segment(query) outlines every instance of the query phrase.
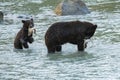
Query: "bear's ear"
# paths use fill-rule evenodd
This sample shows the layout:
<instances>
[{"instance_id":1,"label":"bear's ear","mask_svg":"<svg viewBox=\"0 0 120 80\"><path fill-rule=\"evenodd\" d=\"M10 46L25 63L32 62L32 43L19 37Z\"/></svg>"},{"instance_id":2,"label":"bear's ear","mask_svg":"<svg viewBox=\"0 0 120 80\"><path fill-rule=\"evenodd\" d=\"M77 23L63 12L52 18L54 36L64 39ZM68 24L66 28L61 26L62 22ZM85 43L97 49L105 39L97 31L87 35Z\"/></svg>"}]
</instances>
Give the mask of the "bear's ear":
<instances>
[{"instance_id":1,"label":"bear's ear","mask_svg":"<svg viewBox=\"0 0 120 80\"><path fill-rule=\"evenodd\" d=\"M25 20L22 20L22 23L25 23Z\"/></svg>"},{"instance_id":2,"label":"bear's ear","mask_svg":"<svg viewBox=\"0 0 120 80\"><path fill-rule=\"evenodd\" d=\"M97 25L94 25L95 28L97 28Z\"/></svg>"},{"instance_id":3,"label":"bear's ear","mask_svg":"<svg viewBox=\"0 0 120 80\"><path fill-rule=\"evenodd\" d=\"M31 21L33 21L33 18L31 18Z\"/></svg>"}]
</instances>

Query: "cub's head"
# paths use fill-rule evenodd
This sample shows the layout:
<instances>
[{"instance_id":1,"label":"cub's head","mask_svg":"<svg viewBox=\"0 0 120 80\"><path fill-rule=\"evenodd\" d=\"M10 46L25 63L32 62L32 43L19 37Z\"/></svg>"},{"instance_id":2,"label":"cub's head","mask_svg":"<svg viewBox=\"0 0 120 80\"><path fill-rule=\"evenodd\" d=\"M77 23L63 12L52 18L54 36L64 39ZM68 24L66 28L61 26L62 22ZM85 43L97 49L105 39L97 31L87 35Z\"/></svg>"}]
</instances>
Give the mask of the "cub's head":
<instances>
[{"instance_id":1,"label":"cub's head","mask_svg":"<svg viewBox=\"0 0 120 80\"><path fill-rule=\"evenodd\" d=\"M90 39L94 34L96 30L97 26L98 25L90 25L92 26L87 26L87 28L85 34L85 39Z\"/></svg>"},{"instance_id":2,"label":"cub's head","mask_svg":"<svg viewBox=\"0 0 120 80\"><path fill-rule=\"evenodd\" d=\"M33 19L29 19L31 20L22 20L23 25L23 29L24 29L26 33L27 31L28 36L32 35L33 33L34 31L35 33L34 23Z\"/></svg>"}]
</instances>

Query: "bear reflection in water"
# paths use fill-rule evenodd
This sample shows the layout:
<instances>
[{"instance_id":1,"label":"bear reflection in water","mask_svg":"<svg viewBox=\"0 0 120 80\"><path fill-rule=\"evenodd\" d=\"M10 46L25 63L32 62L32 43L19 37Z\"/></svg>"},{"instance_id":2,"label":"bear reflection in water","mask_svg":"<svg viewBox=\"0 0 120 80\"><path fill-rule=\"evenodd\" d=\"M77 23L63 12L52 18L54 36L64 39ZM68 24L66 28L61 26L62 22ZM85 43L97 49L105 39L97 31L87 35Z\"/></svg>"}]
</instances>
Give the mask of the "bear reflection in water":
<instances>
[{"instance_id":1,"label":"bear reflection in water","mask_svg":"<svg viewBox=\"0 0 120 80\"><path fill-rule=\"evenodd\" d=\"M48 53L55 53L55 51L60 52L62 49L62 45L66 43L69 43L77 45L78 49L78 51L84 51L84 47L85 48L87 47L87 43L85 43L85 39L90 39L94 34L96 30L97 26L98 25L95 25L89 22L73 21L69 22L58 22L51 25L48 29L45 35L45 43L47 47Z\"/></svg>"}]
</instances>

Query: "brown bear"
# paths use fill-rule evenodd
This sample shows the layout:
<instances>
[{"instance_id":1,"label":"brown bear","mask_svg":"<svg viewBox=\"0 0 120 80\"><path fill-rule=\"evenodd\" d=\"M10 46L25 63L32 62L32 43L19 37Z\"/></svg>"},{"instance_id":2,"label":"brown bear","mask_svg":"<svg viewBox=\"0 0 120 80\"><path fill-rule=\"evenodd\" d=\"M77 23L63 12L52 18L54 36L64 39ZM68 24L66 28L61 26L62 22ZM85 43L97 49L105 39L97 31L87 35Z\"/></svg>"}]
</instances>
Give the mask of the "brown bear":
<instances>
[{"instance_id":1,"label":"brown bear","mask_svg":"<svg viewBox=\"0 0 120 80\"><path fill-rule=\"evenodd\" d=\"M19 32L18 32L16 37L14 41L14 48L19 49L23 49L23 46L25 48L29 48L28 43L28 42L31 43L34 41L33 36L33 32L35 29L34 28L34 24L33 19L29 19L31 20L22 20L23 26Z\"/></svg>"},{"instance_id":2,"label":"brown bear","mask_svg":"<svg viewBox=\"0 0 120 80\"><path fill-rule=\"evenodd\" d=\"M51 25L48 29L45 35L45 43L47 47L48 53L54 53L55 51L59 51L58 52L62 50L62 44L68 43L75 44L78 46L78 51L84 51L84 47L85 49L87 45L85 42L85 39L90 39L94 34L97 27L97 25L95 25L89 22L73 21L69 22L58 22Z\"/></svg>"}]
</instances>

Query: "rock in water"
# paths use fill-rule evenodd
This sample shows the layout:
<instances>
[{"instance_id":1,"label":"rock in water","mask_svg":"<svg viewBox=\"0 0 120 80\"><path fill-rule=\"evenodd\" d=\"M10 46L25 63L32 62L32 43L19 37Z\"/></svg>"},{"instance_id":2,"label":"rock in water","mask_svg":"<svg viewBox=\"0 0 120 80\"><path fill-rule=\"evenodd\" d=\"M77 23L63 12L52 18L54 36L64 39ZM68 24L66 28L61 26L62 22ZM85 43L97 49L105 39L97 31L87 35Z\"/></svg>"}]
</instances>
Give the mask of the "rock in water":
<instances>
[{"instance_id":1,"label":"rock in water","mask_svg":"<svg viewBox=\"0 0 120 80\"><path fill-rule=\"evenodd\" d=\"M58 5L55 10L55 13L58 15L81 15L90 13L90 10L89 10L84 2L80 0L65 0L63 1L59 4Z\"/></svg>"},{"instance_id":2,"label":"rock in water","mask_svg":"<svg viewBox=\"0 0 120 80\"><path fill-rule=\"evenodd\" d=\"M3 20L4 15L2 11L0 11L0 22L4 21Z\"/></svg>"}]
</instances>

